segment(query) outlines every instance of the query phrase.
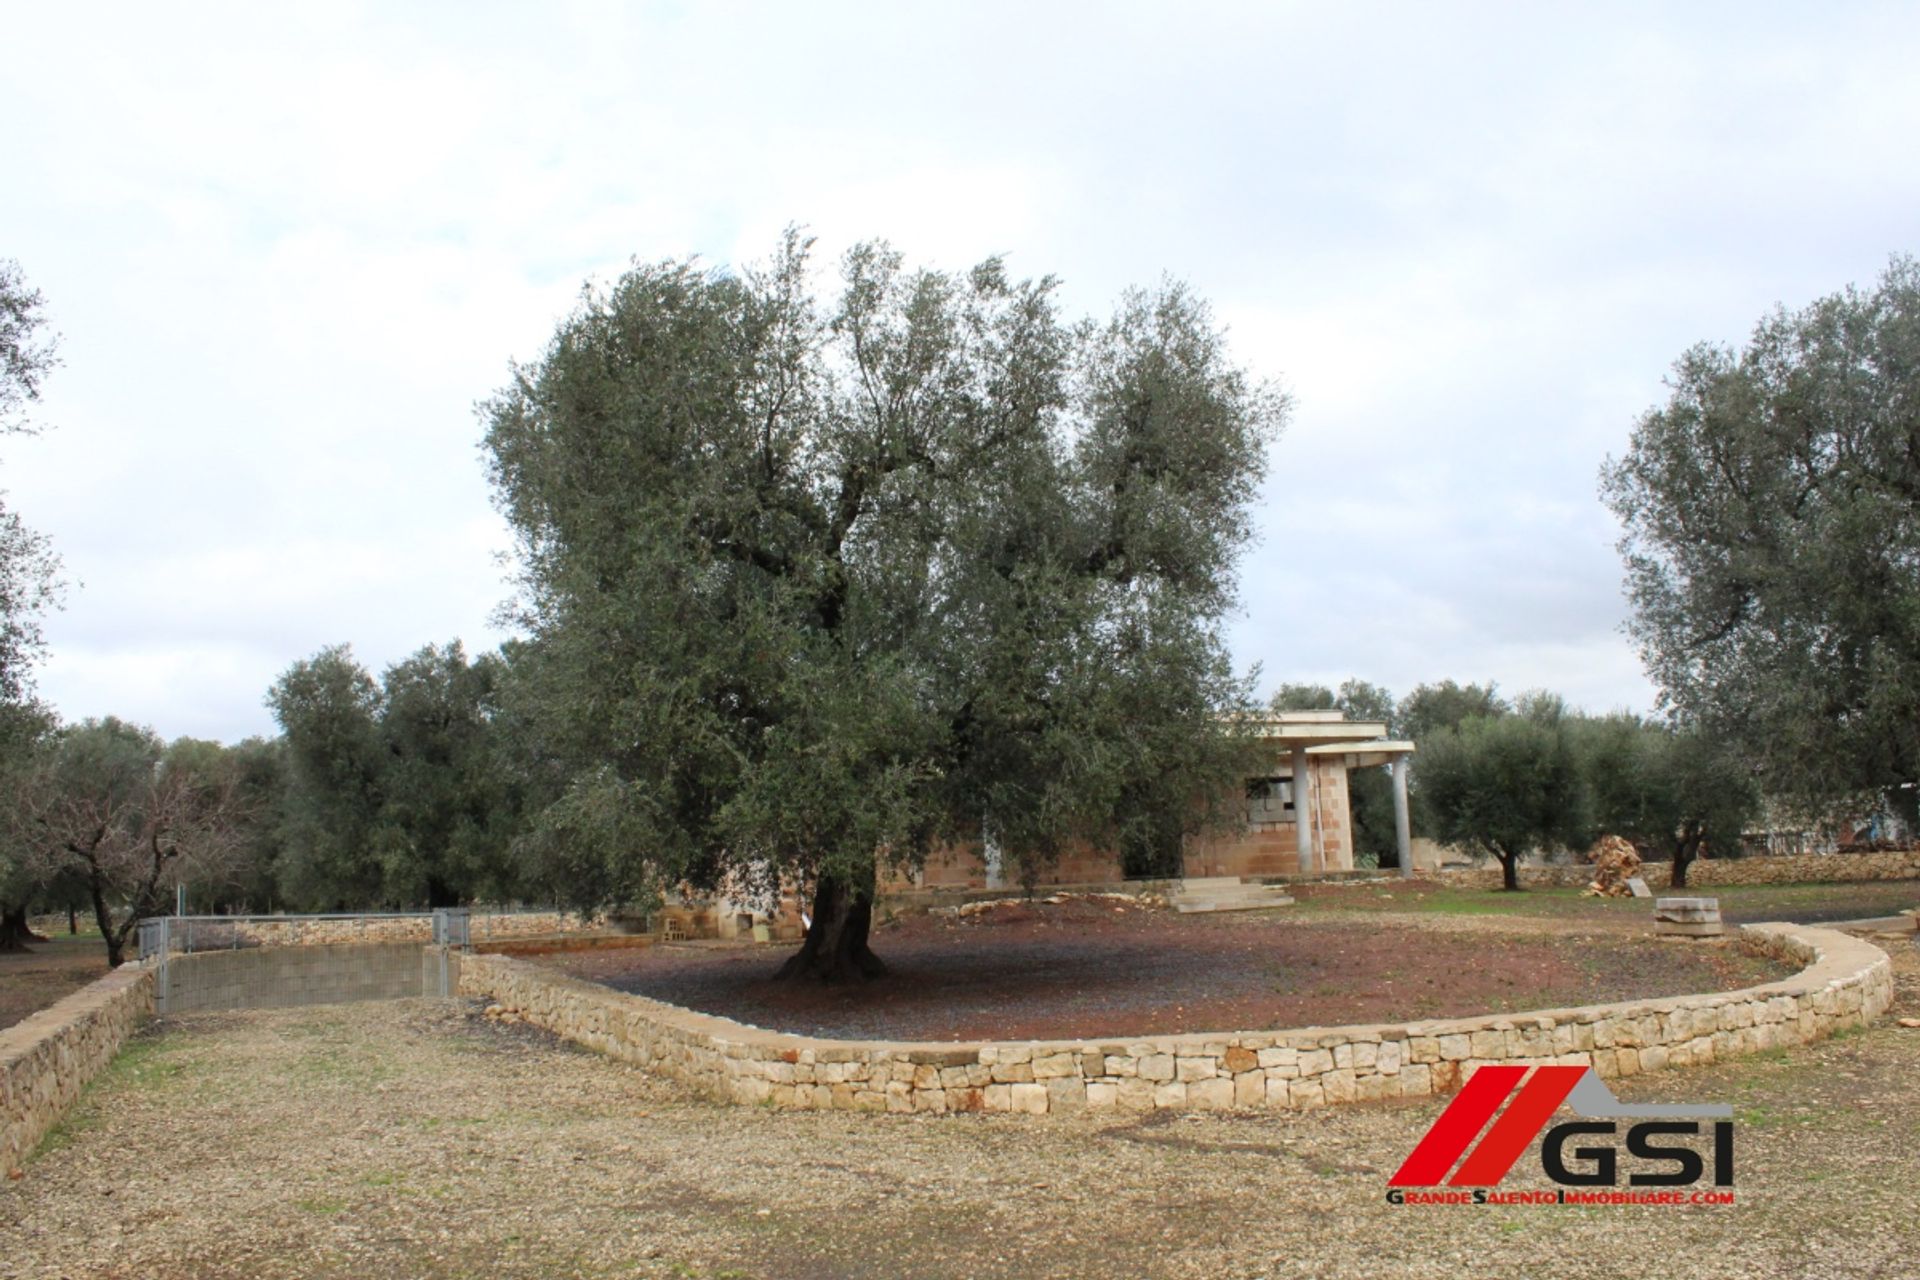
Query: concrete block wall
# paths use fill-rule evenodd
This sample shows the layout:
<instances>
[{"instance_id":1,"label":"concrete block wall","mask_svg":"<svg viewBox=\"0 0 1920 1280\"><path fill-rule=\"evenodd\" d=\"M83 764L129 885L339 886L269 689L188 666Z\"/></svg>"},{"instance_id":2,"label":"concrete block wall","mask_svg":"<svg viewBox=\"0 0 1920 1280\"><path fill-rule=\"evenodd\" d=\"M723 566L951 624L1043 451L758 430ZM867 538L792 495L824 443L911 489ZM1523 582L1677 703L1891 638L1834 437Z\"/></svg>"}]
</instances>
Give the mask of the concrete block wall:
<instances>
[{"instance_id":1,"label":"concrete block wall","mask_svg":"<svg viewBox=\"0 0 1920 1280\"><path fill-rule=\"evenodd\" d=\"M429 986L421 943L390 942L248 948L170 956L162 969L164 985L156 992L157 1009L168 1014L213 1010L278 1007L439 994L437 984Z\"/></svg>"},{"instance_id":2,"label":"concrete block wall","mask_svg":"<svg viewBox=\"0 0 1920 1280\"><path fill-rule=\"evenodd\" d=\"M791 1108L915 1112L986 1111L1041 1114L1093 1109L1131 1110L1310 1109L1342 1102L1451 1093L1479 1066L1492 1062L1583 1064L1611 1078L1822 1039L1840 1027L1864 1025L1888 1008L1893 992L1890 960L1878 947L1832 930L1768 923L1743 930L1755 944L1806 966L1790 979L1733 992L1464 1019L1266 1032L1228 1032L1051 1042L931 1043L829 1040L774 1032L615 991L500 955L458 956L457 991L489 997L524 1020L579 1043L678 1080L720 1100Z\"/></svg>"},{"instance_id":3,"label":"concrete block wall","mask_svg":"<svg viewBox=\"0 0 1920 1280\"><path fill-rule=\"evenodd\" d=\"M16 1171L79 1096L86 1084L102 1072L126 1040L154 1012L154 973L147 965L125 965L0 1033L0 1177Z\"/></svg>"}]
</instances>

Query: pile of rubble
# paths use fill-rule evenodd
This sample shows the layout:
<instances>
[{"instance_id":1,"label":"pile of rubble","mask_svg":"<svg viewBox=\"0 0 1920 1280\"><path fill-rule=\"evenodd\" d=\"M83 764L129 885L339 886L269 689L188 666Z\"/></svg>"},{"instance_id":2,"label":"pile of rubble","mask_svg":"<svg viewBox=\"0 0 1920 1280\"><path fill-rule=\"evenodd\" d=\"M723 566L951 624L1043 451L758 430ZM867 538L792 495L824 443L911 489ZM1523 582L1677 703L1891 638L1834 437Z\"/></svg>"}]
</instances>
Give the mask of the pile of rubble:
<instances>
[{"instance_id":1,"label":"pile of rubble","mask_svg":"<svg viewBox=\"0 0 1920 1280\"><path fill-rule=\"evenodd\" d=\"M1628 897L1633 893L1628 881L1639 873L1642 860L1630 842L1616 835L1605 835L1598 839L1586 855L1586 860L1596 865L1595 875L1583 892L1583 896Z\"/></svg>"}]
</instances>

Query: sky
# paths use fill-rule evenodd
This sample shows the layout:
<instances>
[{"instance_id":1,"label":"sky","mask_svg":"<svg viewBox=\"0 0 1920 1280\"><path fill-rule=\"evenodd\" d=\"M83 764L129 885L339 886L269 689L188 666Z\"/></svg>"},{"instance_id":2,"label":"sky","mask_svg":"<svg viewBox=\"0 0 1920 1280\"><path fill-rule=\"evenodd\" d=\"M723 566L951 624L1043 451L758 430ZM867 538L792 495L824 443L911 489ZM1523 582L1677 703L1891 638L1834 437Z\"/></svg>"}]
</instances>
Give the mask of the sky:
<instances>
[{"instance_id":1,"label":"sky","mask_svg":"<svg viewBox=\"0 0 1920 1280\"><path fill-rule=\"evenodd\" d=\"M36 413L52 430L0 443L4 500L54 542L69 582L64 610L50 617L39 689L68 719L114 714L176 734L233 740L274 730L264 691L292 661L343 641L375 672L429 641L496 645L510 536L490 501L474 407L540 350L586 281L610 281L633 260L759 261L792 222L817 234L825 262L853 241L885 236L918 264L955 269L999 253L1017 274L1057 274L1072 310L1100 315L1126 286L1179 277L1211 302L1240 364L1290 391L1295 413L1273 453L1229 641L1264 684L1363 677L1399 692L1442 677L1555 689L1590 710L1650 709L1655 698L1626 635L1616 528L1597 496L1597 471L1662 395L1665 371L1694 342L1738 343L1769 310L1874 280L1892 254L1919 250L1920 6L1847 4L968 5L702 4L79 6L1 2L8 65L0 96L0 248L43 293L63 359Z\"/></svg>"}]
</instances>

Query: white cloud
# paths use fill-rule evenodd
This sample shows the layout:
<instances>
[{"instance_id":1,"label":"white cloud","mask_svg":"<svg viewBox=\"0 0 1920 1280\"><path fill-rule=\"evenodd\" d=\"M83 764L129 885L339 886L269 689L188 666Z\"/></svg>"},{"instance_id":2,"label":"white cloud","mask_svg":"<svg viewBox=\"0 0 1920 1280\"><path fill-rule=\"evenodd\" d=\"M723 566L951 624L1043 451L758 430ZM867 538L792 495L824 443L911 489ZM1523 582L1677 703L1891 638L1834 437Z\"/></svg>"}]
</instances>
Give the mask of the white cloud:
<instances>
[{"instance_id":1,"label":"white cloud","mask_svg":"<svg viewBox=\"0 0 1920 1280\"><path fill-rule=\"evenodd\" d=\"M1098 309L1122 286L1173 272L1214 300L1245 361L1295 391L1299 413L1276 453L1235 649L1275 679L1363 676L1397 687L1448 675L1552 686L1596 707L1651 701L1624 639L1612 526L1595 501L1595 469L1660 393L1661 371L1691 341L1740 338L1765 308L1869 278L1910 233L1920 171L1901 163L1920 118L1912 10L1628 6L1599 11L1460 7L1188 8L989 5L947 14L838 5L738 7L574 3L528 10L427 6L81 10L48 6L12 15L0 113L35 125L0 136L0 255L19 257L67 338L45 412L60 430L6 447L8 499L55 540L84 587L53 622L44 688L70 716L116 712L177 731L233 736L269 727L259 699L276 671L323 643L348 639L374 665L455 633L479 645L504 588L488 555L506 536L489 508L472 405L539 348L586 278L607 279L632 257L761 258L789 221L818 233L824 262L852 240L882 234L915 258L956 267L1004 251L1019 272L1061 274L1073 305Z\"/></svg>"}]
</instances>

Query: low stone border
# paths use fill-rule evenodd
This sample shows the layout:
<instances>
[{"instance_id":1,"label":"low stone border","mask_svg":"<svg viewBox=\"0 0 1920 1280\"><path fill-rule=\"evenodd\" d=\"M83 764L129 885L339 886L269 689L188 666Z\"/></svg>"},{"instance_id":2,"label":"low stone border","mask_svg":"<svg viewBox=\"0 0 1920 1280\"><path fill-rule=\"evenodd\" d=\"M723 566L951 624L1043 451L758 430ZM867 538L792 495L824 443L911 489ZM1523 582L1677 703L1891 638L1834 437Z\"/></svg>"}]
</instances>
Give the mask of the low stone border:
<instances>
[{"instance_id":1,"label":"low stone border","mask_svg":"<svg viewBox=\"0 0 1920 1280\"><path fill-rule=\"evenodd\" d=\"M1041 1113L1110 1108L1129 1110L1309 1109L1333 1103L1450 1093L1476 1067L1493 1062L1590 1065L1604 1077L1620 1077L1821 1039L1842 1027L1864 1025L1888 1008L1893 995L1891 961L1877 946L1830 930L1783 924L1748 925L1741 932L1769 950L1806 966L1790 979L1737 991L1478 1018L1264 1032L1192 1034L1062 1042L946 1043L843 1041L778 1033L606 988L500 955L459 955L456 991L494 999L507 1015L688 1084L724 1101L795 1108L912 1112L981 1111Z\"/></svg>"},{"instance_id":2,"label":"low stone border","mask_svg":"<svg viewBox=\"0 0 1920 1280\"><path fill-rule=\"evenodd\" d=\"M146 965L125 965L0 1033L0 1175L14 1173L79 1096L85 1085L104 1069L134 1030L154 1012L155 974Z\"/></svg>"},{"instance_id":3,"label":"low stone border","mask_svg":"<svg viewBox=\"0 0 1920 1280\"><path fill-rule=\"evenodd\" d=\"M1741 885L1762 885L1825 882L1866 882L1920 878L1920 849L1888 852L1750 856L1730 859L1696 859L1688 867L1688 890ZM1518 874L1523 887L1584 887L1594 878L1595 866L1585 863L1521 867ZM1502 872L1498 865L1416 871L1417 877L1454 887L1498 889L1502 885ZM1641 873L1651 885L1670 888L1671 863L1645 863Z\"/></svg>"}]
</instances>

